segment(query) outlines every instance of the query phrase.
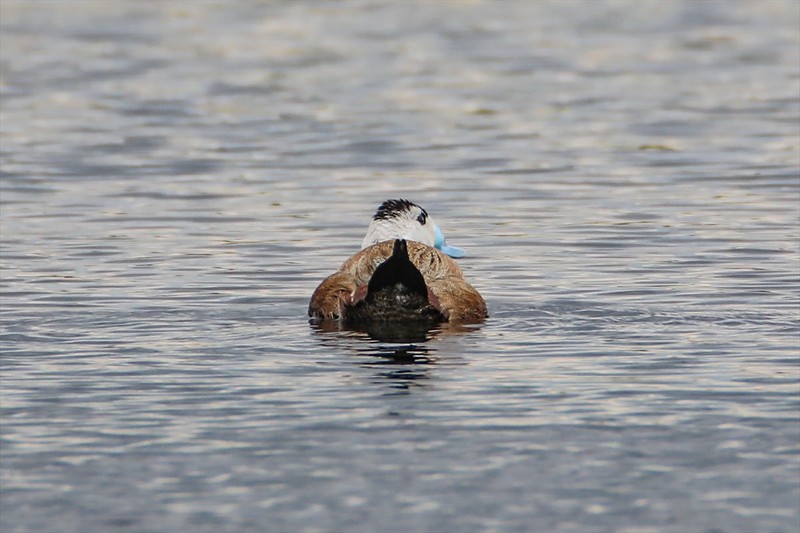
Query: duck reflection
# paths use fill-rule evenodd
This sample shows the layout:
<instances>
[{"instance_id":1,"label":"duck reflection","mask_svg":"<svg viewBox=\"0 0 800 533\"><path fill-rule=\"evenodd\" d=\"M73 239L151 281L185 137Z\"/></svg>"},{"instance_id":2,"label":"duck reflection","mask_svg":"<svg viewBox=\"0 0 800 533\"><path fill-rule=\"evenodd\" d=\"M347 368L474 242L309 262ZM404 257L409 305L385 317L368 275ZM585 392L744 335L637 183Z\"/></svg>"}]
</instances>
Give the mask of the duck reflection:
<instances>
[{"instance_id":1,"label":"duck reflection","mask_svg":"<svg viewBox=\"0 0 800 533\"><path fill-rule=\"evenodd\" d=\"M431 366L437 364L437 360L434 350L426 346L412 345L396 347L383 346L369 355L376 359L368 365L375 369L375 363L379 364L379 370L375 375L373 382L386 384L396 393L407 393L413 388L423 386L425 382L431 378L430 374Z\"/></svg>"},{"instance_id":2,"label":"duck reflection","mask_svg":"<svg viewBox=\"0 0 800 533\"><path fill-rule=\"evenodd\" d=\"M335 322L327 321L323 322L309 321L310 326L314 332L320 335L334 333L352 333L347 337L366 337L377 342L396 343L425 343L439 336L457 335L474 331L480 328L481 324L466 324L432 323L423 322L415 323L378 322L358 324L345 324L341 322Z\"/></svg>"},{"instance_id":3,"label":"duck reflection","mask_svg":"<svg viewBox=\"0 0 800 533\"><path fill-rule=\"evenodd\" d=\"M407 393L414 388L422 386L430 379L433 367L448 358L436 352L440 342L431 343L432 339L442 340L443 337L460 335L477 330L481 325L442 324L386 323L354 324L346 325L339 322L310 323L311 329L320 339L321 343L330 348L347 351L359 358L359 366L377 370L373 382L387 384L392 390L391 394Z\"/></svg>"},{"instance_id":4,"label":"duck reflection","mask_svg":"<svg viewBox=\"0 0 800 533\"><path fill-rule=\"evenodd\" d=\"M333 322L329 321L311 325L315 329L324 332L348 331L366 334L369 338L379 342L398 343L424 343L434 337L441 329L440 325L425 322L413 323L394 323L390 322L376 323L351 324L345 325L340 322Z\"/></svg>"}]
</instances>

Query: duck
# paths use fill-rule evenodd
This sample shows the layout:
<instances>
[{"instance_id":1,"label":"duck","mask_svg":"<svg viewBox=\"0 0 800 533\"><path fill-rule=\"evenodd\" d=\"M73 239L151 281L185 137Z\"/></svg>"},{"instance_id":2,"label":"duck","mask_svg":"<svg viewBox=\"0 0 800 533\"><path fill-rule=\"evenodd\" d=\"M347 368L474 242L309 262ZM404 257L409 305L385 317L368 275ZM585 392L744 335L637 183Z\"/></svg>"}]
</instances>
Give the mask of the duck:
<instances>
[{"instance_id":1,"label":"duck","mask_svg":"<svg viewBox=\"0 0 800 533\"><path fill-rule=\"evenodd\" d=\"M348 324L379 323L479 323L489 316L484 298L466 279L454 258L465 257L464 250L447 244L442 231L425 209L406 199L391 199L383 202L372 217L360 250L344 262L337 271L323 280L312 294L307 313L313 323L333 321Z\"/></svg>"}]
</instances>

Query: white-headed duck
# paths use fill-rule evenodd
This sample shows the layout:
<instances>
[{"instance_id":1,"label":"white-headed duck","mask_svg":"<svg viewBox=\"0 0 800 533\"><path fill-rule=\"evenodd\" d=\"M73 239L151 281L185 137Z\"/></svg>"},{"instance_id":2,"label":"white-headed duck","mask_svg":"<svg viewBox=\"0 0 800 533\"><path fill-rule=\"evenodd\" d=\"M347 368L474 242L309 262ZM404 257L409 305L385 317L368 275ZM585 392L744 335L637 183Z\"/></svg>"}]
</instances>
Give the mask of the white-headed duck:
<instances>
[{"instance_id":1,"label":"white-headed duck","mask_svg":"<svg viewBox=\"0 0 800 533\"><path fill-rule=\"evenodd\" d=\"M362 244L362 250L344 262L338 271L325 279L316 289L311 298L308 312L313 321L341 321L346 323L427 321L468 323L481 321L488 316L486 304L480 294L464 278L462 271L451 257L464 257L463 250L446 244L442 232L423 208L408 200L385 200L374 215Z\"/></svg>"}]
</instances>

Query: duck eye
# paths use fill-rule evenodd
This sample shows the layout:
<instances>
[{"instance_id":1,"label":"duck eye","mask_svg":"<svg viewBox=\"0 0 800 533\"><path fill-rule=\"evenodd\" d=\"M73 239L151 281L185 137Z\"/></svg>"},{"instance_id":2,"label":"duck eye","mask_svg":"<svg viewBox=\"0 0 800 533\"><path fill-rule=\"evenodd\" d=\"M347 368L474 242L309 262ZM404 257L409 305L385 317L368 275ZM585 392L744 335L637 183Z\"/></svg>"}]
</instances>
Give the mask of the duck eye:
<instances>
[{"instance_id":1,"label":"duck eye","mask_svg":"<svg viewBox=\"0 0 800 533\"><path fill-rule=\"evenodd\" d=\"M417 218L417 220L421 225L425 225L427 220L427 213L426 213L423 211Z\"/></svg>"}]
</instances>

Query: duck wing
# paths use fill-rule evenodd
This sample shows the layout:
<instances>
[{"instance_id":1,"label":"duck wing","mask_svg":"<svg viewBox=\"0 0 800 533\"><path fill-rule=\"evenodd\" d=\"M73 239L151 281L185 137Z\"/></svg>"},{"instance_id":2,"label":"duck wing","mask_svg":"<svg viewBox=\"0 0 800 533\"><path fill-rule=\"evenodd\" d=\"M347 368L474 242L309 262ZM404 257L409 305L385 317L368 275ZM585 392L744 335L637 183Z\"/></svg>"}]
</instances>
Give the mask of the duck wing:
<instances>
[{"instance_id":1,"label":"duck wing","mask_svg":"<svg viewBox=\"0 0 800 533\"><path fill-rule=\"evenodd\" d=\"M402 265L399 275L389 263L381 273L378 268L395 255L395 249L398 245L397 240L378 243L361 250L343 263L338 271L324 280L313 293L309 307L309 316L316 320L333 320L346 319L353 307L366 298L371 291L369 282L373 283L372 292L401 278L413 288L412 292L421 295L419 280ZM413 241L403 241L408 260L423 278L427 299L431 306L450 322L479 322L488 316L485 302L477 290L467 282L455 261L435 248Z\"/></svg>"},{"instance_id":2,"label":"duck wing","mask_svg":"<svg viewBox=\"0 0 800 533\"><path fill-rule=\"evenodd\" d=\"M401 323L406 322L439 322L447 320L429 299L429 292L423 275L409 258L407 242L403 239L397 239L393 241L392 254L375 268L366 286L362 285L357 289L352 298L352 306L347 309L346 320L352 323L383 322Z\"/></svg>"},{"instance_id":3,"label":"duck wing","mask_svg":"<svg viewBox=\"0 0 800 533\"><path fill-rule=\"evenodd\" d=\"M453 259L436 249L420 243L409 242L409 255L411 260L420 271L424 277L429 294L429 300L446 319L451 322L477 322L486 318L488 314L485 302L477 290L466 281L460 268Z\"/></svg>"}]
</instances>

